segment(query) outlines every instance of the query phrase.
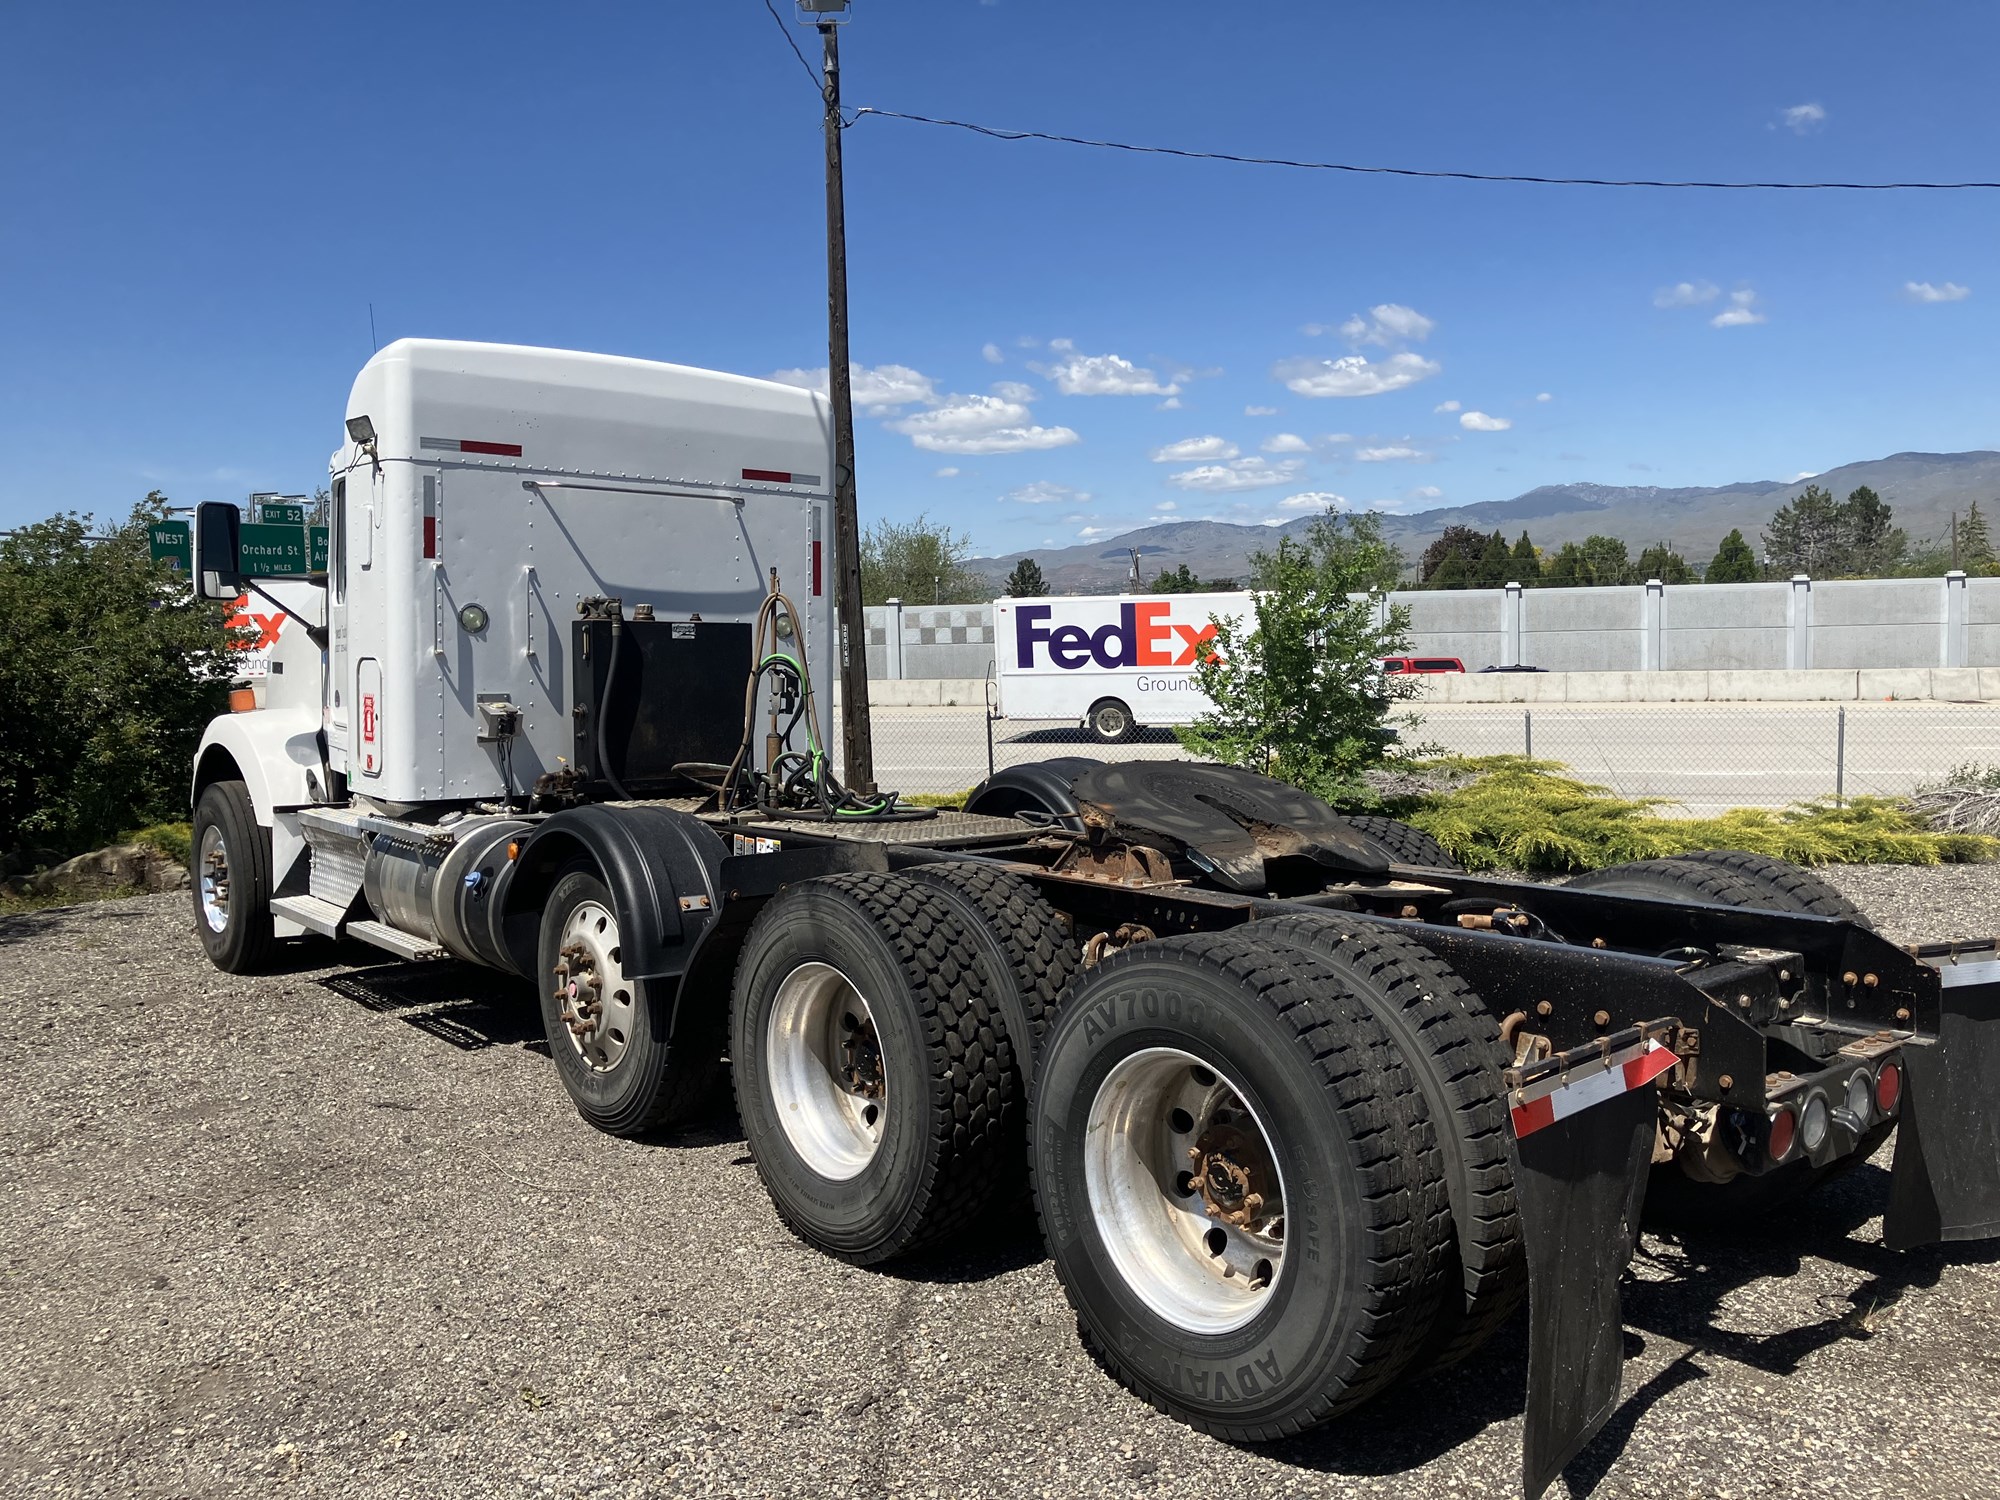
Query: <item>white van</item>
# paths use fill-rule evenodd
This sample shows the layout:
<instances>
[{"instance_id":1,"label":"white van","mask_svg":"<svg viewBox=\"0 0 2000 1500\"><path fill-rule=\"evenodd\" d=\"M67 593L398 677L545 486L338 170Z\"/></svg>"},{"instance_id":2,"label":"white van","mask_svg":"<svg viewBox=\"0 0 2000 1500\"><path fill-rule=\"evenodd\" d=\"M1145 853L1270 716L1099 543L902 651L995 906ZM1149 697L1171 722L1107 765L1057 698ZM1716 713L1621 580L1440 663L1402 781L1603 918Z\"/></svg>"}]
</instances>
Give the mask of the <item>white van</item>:
<instances>
[{"instance_id":1,"label":"white van","mask_svg":"<svg viewBox=\"0 0 2000 1500\"><path fill-rule=\"evenodd\" d=\"M995 651L999 714L1012 719L1062 719L1081 724L1103 743L1127 740L1142 726L1190 723L1214 707L1194 681L1194 667L1214 633L1214 618L1247 620L1255 613L1249 592L1002 599L995 603Z\"/></svg>"}]
</instances>

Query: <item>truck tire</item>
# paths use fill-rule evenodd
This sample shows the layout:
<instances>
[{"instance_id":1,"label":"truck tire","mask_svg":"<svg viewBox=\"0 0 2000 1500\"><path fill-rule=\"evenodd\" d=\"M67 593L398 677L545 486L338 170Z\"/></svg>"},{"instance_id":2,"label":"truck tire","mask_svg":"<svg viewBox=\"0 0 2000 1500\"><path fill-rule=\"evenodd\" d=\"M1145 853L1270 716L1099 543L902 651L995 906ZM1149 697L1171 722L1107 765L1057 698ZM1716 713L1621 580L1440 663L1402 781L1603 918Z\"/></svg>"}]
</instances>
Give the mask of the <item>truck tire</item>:
<instances>
[{"instance_id":1,"label":"truck tire","mask_svg":"<svg viewBox=\"0 0 2000 1500\"><path fill-rule=\"evenodd\" d=\"M258 973L268 966L275 948L270 831L258 824L246 784L240 780L215 781L204 789L194 809L191 833L194 868L190 873L197 933L211 962L225 972L240 974Z\"/></svg>"},{"instance_id":2,"label":"truck tire","mask_svg":"<svg viewBox=\"0 0 2000 1500\"><path fill-rule=\"evenodd\" d=\"M1757 904L1771 910L1805 913L1844 919L1873 931L1873 923L1854 903L1813 872L1775 857L1743 851L1706 849L1670 857L1675 861L1698 863L1728 871L1742 883L1756 887L1766 898Z\"/></svg>"},{"instance_id":3,"label":"truck tire","mask_svg":"<svg viewBox=\"0 0 2000 1500\"><path fill-rule=\"evenodd\" d=\"M1129 706L1121 700L1114 698L1104 698L1092 703L1085 716L1085 726L1096 741L1105 744L1126 742L1134 737L1138 728Z\"/></svg>"},{"instance_id":4,"label":"truck tire","mask_svg":"<svg viewBox=\"0 0 2000 1500\"><path fill-rule=\"evenodd\" d=\"M1621 864L1579 874L1567 883L1570 888L1657 899L1748 908L1755 908L1769 900L1764 890L1723 867L1679 858L1658 858Z\"/></svg>"},{"instance_id":5,"label":"truck tire","mask_svg":"<svg viewBox=\"0 0 2000 1500\"><path fill-rule=\"evenodd\" d=\"M712 1003L707 1017L694 1002L678 1007L673 981L629 978L624 972L615 902L594 864L578 864L559 875L543 906L538 933L536 978L547 1041L561 1081L582 1119L600 1131L619 1136L643 1136L696 1117L714 1098L721 1076L720 1003Z\"/></svg>"},{"instance_id":6,"label":"truck tire","mask_svg":"<svg viewBox=\"0 0 2000 1500\"><path fill-rule=\"evenodd\" d=\"M779 1215L800 1238L847 1262L865 1266L935 1244L971 1222L1016 1171L1022 1101L1015 1095L1003 1020L987 999L1004 981L989 965L958 909L934 886L894 875L849 872L792 885L765 905L746 937L734 984L729 1051L739 1114L756 1166Z\"/></svg>"},{"instance_id":7,"label":"truck tire","mask_svg":"<svg viewBox=\"0 0 2000 1500\"><path fill-rule=\"evenodd\" d=\"M1462 868L1431 835L1411 825L1391 818L1369 815L1347 815L1344 820L1356 831L1383 850L1393 862L1436 868L1456 870Z\"/></svg>"},{"instance_id":8,"label":"truck tire","mask_svg":"<svg viewBox=\"0 0 2000 1500\"><path fill-rule=\"evenodd\" d=\"M1229 1441L1264 1441L1299 1433L1385 1389L1405 1368L1436 1312L1435 1289L1421 1286L1400 1109L1388 1092L1414 1086L1374 1067L1369 1042L1319 997L1329 972L1309 955L1219 932L1147 942L1108 957L1073 986L1046 1040L1030 1105L1031 1166L1041 1226L1086 1346L1114 1378L1164 1412Z\"/></svg>"},{"instance_id":9,"label":"truck tire","mask_svg":"<svg viewBox=\"0 0 2000 1500\"><path fill-rule=\"evenodd\" d=\"M1080 969L1079 950L1060 915L1026 882L992 864L964 861L919 864L900 872L934 889L955 910L964 931L983 951L990 969L1001 981L991 997L1004 1023L1003 1049L1018 1078L1018 1095L1023 1104L1032 1081L1036 1053L1062 993Z\"/></svg>"},{"instance_id":10,"label":"truck tire","mask_svg":"<svg viewBox=\"0 0 2000 1500\"><path fill-rule=\"evenodd\" d=\"M1347 914L1290 915L1253 922L1238 931L1308 949L1333 969L1354 996L1368 1003L1412 1069L1439 1143L1452 1223L1450 1274L1458 1278L1462 1295L1447 1298L1425 1357L1432 1366L1454 1365L1479 1347L1511 1316L1526 1294L1526 1264L1515 1198L1503 1070L1509 1061L1495 1020L1479 996L1446 962L1395 929Z\"/></svg>"}]
</instances>

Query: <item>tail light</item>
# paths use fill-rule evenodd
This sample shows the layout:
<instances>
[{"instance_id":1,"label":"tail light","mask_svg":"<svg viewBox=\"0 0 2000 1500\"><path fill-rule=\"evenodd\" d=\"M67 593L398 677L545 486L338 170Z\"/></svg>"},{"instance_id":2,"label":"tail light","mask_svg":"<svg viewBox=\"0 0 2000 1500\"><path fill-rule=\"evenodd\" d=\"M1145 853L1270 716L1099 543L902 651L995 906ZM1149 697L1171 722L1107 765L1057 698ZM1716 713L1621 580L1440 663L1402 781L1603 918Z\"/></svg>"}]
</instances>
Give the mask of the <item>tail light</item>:
<instances>
[{"instance_id":1,"label":"tail light","mask_svg":"<svg viewBox=\"0 0 2000 1500\"><path fill-rule=\"evenodd\" d=\"M1846 1118L1847 1125L1858 1133L1866 1128L1871 1121L1875 1085L1873 1078L1864 1070L1853 1073L1846 1088L1841 1112Z\"/></svg>"},{"instance_id":2,"label":"tail light","mask_svg":"<svg viewBox=\"0 0 2000 1500\"><path fill-rule=\"evenodd\" d=\"M1806 1102L1802 1109L1800 1121L1800 1137L1808 1153L1817 1152L1824 1143L1829 1133L1831 1121L1831 1111L1825 1096L1815 1093Z\"/></svg>"},{"instance_id":3,"label":"tail light","mask_svg":"<svg viewBox=\"0 0 2000 1500\"><path fill-rule=\"evenodd\" d=\"M1876 1079L1875 1092L1877 1107L1882 1115L1887 1116L1895 1112L1900 1101L1901 1081L1901 1071L1897 1062L1884 1063Z\"/></svg>"},{"instance_id":4,"label":"tail light","mask_svg":"<svg viewBox=\"0 0 2000 1500\"><path fill-rule=\"evenodd\" d=\"M1767 1150L1773 1162L1782 1162L1791 1152L1795 1143L1797 1122L1794 1112L1789 1108L1783 1108L1770 1117L1767 1136Z\"/></svg>"}]
</instances>

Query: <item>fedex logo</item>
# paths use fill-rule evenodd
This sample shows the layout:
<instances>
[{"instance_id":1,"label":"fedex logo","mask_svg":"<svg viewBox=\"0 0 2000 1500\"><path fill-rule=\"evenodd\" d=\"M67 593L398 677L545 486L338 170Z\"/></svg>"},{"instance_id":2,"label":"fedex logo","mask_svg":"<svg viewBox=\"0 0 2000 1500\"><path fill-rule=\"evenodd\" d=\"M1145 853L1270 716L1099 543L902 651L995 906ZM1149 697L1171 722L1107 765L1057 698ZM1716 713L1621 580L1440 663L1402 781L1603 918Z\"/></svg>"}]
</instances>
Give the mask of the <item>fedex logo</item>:
<instances>
[{"instance_id":1,"label":"fedex logo","mask_svg":"<svg viewBox=\"0 0 2000 1500\"><path fill-rule=\"evenodd\" d=\"M248 593L237 596L226 619L226 625L232 629L254 629L259 633L256 641L240 643L239 649L255 652L268 650L277 643L285 616L281 611L266 614L251 612Z\"/></svg>"},{"instance_id":2,"label":"fedex logo","mask_svg":"<svg viewBox=\"0 0 2000 1500\"><path fill-rule=\"evenodd\" d=\"M1138 667L1189 667L1216 654L1203 648L1216 634L1215 623L1184 624L1167 620L1172 604L1165 602L1122 603L1119 619L1091 631L1073 623L1050 628L1051 606L1021 605L1014 608L1018 667L1025 670L1036 666L1036 647L1046 645L1049 662L1068 671L1093 663L1101 668Z\"/></svg>"}]
</instances>

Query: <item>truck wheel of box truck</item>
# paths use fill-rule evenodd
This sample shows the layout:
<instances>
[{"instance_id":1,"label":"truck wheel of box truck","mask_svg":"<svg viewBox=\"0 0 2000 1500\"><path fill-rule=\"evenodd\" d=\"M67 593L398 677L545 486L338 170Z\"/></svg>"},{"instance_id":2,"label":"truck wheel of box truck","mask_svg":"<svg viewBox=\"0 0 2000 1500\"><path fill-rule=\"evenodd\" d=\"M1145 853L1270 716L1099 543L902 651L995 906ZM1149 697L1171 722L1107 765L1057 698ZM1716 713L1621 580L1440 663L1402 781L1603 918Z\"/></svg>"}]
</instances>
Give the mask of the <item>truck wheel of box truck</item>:
<instances>
[{"instance_id":1,"label":"truck wheel of box truck","mask_svg":"<svg viewBox=\"0 0 2000 1500\"><path fill-rule=\"evenodd\" d=\"M1116 698L1102 698L1092 704L1086 714L1085 723L1094 738L1103 743L1120 743L1132 739L1138 727L1128 705Z\"/></svg>"},{"instance_id":2,"label":"truck wheel of box truck","mask_svg":"<svg viewBox=\"0 0 2000 1500\"><path fill-rule=\"evenodd\" d=\"M681 1122L699 1113L712 1097L721 1075L719 1029L694 1014L676 1021L674 983L627 976L614 900L594 864L578 863L559 875L541 911L535 976L552 1060L579 1114L595 1128L616 1135L639 1135Z\"/></svg>"},{"instance_id":3,"label":"truck wheel of box truck","mask_svg":"<svg viewBox=\"0 0 2000 1500\"><path fill-rule=\"evenodd\" d=\"M1262 1442L1297 1434L1387 1389L1425 1347L1446 1288L1443 1259L1415 1254L1416 1216L1439 1188L1435 1143L1409 1132L1424 1108L1405 1067L1383 1065L1392 1044L1366 1012L1329 1003L1344 987L1312 954L1227 932L1146 941L1107 957L1072 987L1043 1047L1030 1107L1030 1164L1043 1234L1087 1347L1119 1381L1167 1413L1230 1442ZM1413 1160L1429 1180L1410 1183Z\"/></svg>"},{"instance_id":4,"label":"truck wheel of box truck","mask_svg":"<svg viewBox=\"0 0 2000 1500\"><path fill-rule=\"evenodd\" d=\"M212 782L202 793L194 810L191 837L195 868L190 872L197 933L211 961L223 971L240 974L260 972L268 963L276 944L270 903L272 895L270 832L258 824L246 785L240 779Z\"/></svg>"},{"instance_id":5,"label":"truck wheel of box truck","mask_svg":"<svg viewBox=\"0 0 2000 1500\"><path fill-rule=\"evenodd\" d=\"M829 1254L860 1266L942 1242L968 1225L1019 1172L1019 1094L1004 1044L1004 1024L989 1000L1003 984L941 894L898 875L850 872L793 884L770 900L746 935L737 968L728 1048L740 1120L758 1170L776 1209L794 1233Z\"/></svg>"}]
</instances>

